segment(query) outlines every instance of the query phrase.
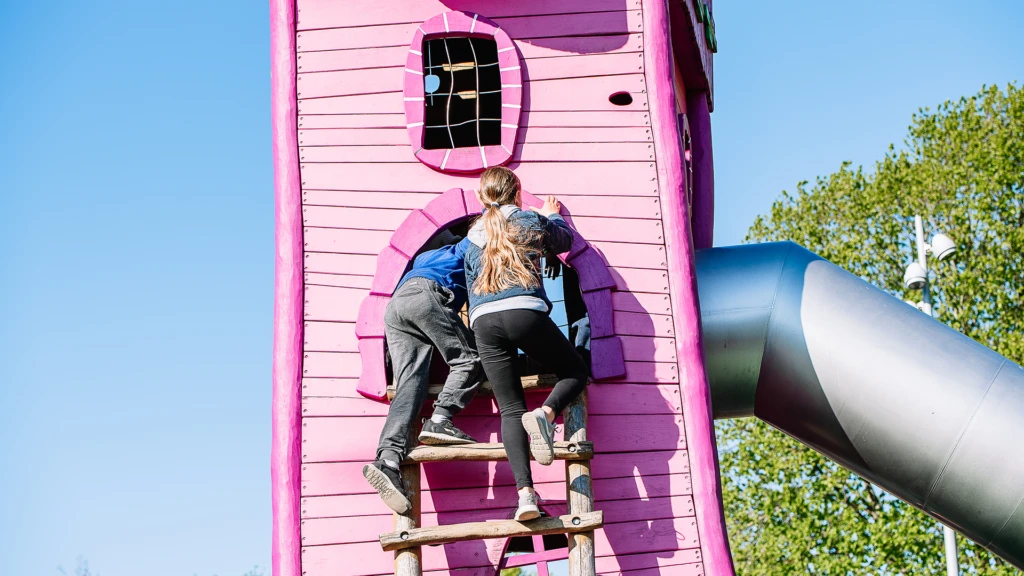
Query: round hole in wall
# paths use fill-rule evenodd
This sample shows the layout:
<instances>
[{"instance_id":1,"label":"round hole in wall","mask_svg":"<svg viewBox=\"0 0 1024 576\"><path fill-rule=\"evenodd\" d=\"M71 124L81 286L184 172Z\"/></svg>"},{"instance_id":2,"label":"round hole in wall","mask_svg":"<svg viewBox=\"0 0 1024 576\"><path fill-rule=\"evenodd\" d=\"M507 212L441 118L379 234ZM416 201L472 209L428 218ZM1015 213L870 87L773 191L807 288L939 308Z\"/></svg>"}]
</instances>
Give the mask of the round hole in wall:
<instances>
[{"instance_id":1,"label":"round hole in wall","mask_svg":"<svg viewBox=\"0 0 1024 576\"><path fill-rule=\"evenodd\" d=\"M629 92L622 91L613 94L609 96L609 101L613 104L619 106L625 106L629 105L633 102L633 98Z\"/></svg>"}]
</instances>

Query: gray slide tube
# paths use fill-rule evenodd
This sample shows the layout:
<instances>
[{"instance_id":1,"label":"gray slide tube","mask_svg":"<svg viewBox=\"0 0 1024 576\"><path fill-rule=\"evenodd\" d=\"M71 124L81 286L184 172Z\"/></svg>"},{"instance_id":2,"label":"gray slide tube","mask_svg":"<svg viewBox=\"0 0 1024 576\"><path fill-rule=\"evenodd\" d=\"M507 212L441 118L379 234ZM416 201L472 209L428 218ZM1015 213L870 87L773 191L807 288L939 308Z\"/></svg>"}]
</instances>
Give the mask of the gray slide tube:
<instances>
[{"instance_id":1,"label":"gray slide tube","mask_svg":"<svg viewBox=\"0 0 1024 576\"><path fill-rule=\"evenodd\" d=\"M1024 371L1018 365L890 295L795 244L786 242L710 249L697 252L696 265L707 364L715 418L758 417L958 531L1024 570Z\"/></svg>"}]
</instances>

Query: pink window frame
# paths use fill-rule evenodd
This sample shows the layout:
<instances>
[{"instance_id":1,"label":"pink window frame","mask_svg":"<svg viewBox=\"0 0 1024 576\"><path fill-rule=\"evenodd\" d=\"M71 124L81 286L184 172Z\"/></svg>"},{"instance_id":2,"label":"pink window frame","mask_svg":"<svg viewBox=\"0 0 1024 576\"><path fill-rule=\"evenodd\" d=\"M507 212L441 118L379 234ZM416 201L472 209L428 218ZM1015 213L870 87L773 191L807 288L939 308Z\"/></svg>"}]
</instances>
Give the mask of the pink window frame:
<instances>
[{"instance_id":1,"label":"pink window frame","mask_svg":"<svg viewBox=\"0 0 1024 576\"><path fill-rule=\"evenodd\" d=\"M414 34L410 47L405 68L404 101L407 130L416 157L424 164L440 171L456 173L472 173L507 163L513 155L521 112L523 89L522 71L518 52L510 37L494 22L477 14L459 11L452 11L435 16L422 23ZM501 82L501 143L497 145L428 150L423 148L424 124L423 44L426 40L456 35L462 37L492 38L496 42Z\"/></svg>"},{"instance_id":2,"label":"pink window frame","mask_svg":"<svg viewBox=\"0 0 1024 576\"><path fill-rule=\"evenodd\" d=\"M434 198L422 209L413 210L394 232L387 246L379 254L370 293L361 303L355 328L362 370L356 389L364 396L379 400L386 399L387 385L384 364L385 333L383 319L385 308L412 258L426 242L438 232L479 213L482 207L473 191L454 188ZM558 257L578 273L580 287L591 325L591 372L594 380L604 380L622 377L626 371L621 342L614 332L614 314L611 296L615 281L603 257L574 229L574 241L571 249ZM522 191L523 207L540 206L544 203L528 192Z\"/></svg>"}]
</instances>

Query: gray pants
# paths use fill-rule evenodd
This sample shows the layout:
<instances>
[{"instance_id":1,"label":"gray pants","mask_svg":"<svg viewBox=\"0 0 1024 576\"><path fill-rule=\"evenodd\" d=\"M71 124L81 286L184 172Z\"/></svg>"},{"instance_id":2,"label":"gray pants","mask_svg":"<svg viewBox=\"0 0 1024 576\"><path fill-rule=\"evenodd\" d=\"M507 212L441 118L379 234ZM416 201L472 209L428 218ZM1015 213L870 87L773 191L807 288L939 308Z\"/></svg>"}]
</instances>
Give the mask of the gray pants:
<instances>
[{"instance_id":1,"label":"gray pants","mask_svg":"<svg viewBox=\"0 0 1024 576\"><path fill-rule=\"evenodd\" d=\"M428 391L430 361L436 347L451 369L434 406L435 412L449 417L462 410L475 394L481 379L481 367L473 335L455 311L446 306L454 298L449 290L426 278L412 278L400 286L387 306L384 318L387 343L391 358L396 391L378 444L377 457L401 461L407 453L410 434Z\"/></svg>"}]
</instances>

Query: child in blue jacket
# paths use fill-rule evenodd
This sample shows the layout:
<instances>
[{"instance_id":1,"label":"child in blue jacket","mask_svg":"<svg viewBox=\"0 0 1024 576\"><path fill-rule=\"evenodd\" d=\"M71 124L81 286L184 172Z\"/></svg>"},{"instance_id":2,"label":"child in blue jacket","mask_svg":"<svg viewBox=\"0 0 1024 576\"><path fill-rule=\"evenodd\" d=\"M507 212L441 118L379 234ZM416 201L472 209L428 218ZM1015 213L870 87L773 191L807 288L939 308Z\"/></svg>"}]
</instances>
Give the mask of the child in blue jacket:
<instances>
[{"instance_id":1,"label":"child in blue jacket","mask_svg":"<svg viewBox=\"0 0 1024 576\"><path fill-rule=\"evenodd\" d=\"M427 444L461 444L476 442L452 423L451 418L463 409L476 393L480 380L481 368L473 336L458 315L467 299L464 259L469 242L465 240L422 253L414 259L412 268L402 279L385 311L385 332L396 389L379 442L375 461L363 467L363 474L389 507L400 514L412 508L409 497L404 488L398 466L406 456L410 432L428 391L431 358L437 348L451 369L434 406L433 416L424 422L418 440ZM441 241L458 239L449 233L443 231Z\"/></svg>"}]
</instances>

